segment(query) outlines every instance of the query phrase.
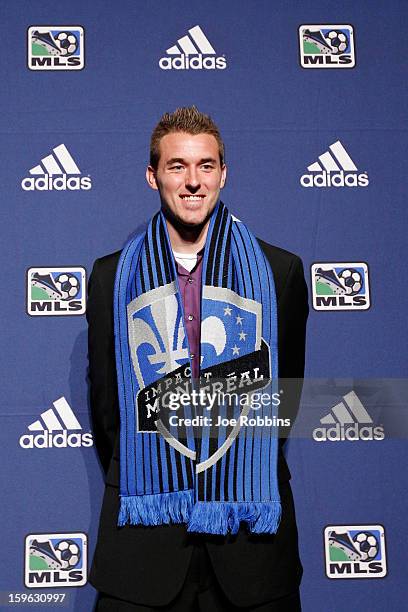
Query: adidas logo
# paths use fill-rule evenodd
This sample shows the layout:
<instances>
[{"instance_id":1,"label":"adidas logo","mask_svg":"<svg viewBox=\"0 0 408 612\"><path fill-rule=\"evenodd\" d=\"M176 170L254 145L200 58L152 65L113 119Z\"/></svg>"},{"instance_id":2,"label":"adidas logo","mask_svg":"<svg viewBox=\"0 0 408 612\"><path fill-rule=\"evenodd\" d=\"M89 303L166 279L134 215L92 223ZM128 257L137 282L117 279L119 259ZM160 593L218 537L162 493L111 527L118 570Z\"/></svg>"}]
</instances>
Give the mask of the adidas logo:
<instances>
[{"instance_id":1,"label":"adidas logo","mask_svg":"<svg viewBox=\"0 0 408 612\"><path fill-rule=\"evenodd\" d=\"M358 174L358 169L340 141L337 141L329 146L330 151L327 151L318 157L319 161L312 164L306 167L310 174L301 175L300 182L303 187L367 187L369 183L368 173L362 173Z\"/></svg>"},{"instance_id":2,"label":"adidas logo","mask_svg":"<svg viewBox=\"0 0 408 612\"><path fill-rule=\"evenodd\" d=\"M314 441L358 441L383 440L385 436L383 426L373 427L373 421L367 411L354 391L351 391L343 397L343 401L335 405L327 415L320 419L320 423L324 426L314 429L313 434Z\"/></svg>"},{"instance_id":3,"label":"adidas logo","mask_svg":"<svg viewBox=\"0 0 408 612\"><path fill-rule=\"evenodd\" d=\"M177 40L177 44L166 50L167 56L162 57L159 61L159 65L161 69L166 70L174 69L178 70L193 69L208 69L212 70L217 69L225 69L227 65L225 57L216 55L216 52L199 25L188 30L188 34Z\"/></svg>"},{"instance_id":4,"label":"adidas logo","mask_svg":"<svg viewBox=\"0 0 408 612\"><path fill-rule=\"evenodd\" d=\"M51 154L41 159L41 163L29 170L31 177L24 178L21 183L22 188L26 191L31 191L38 190L42 191L49 190L89 190L92 186L90 177L81 177L81 172L65 145L61 144L53 149Z\"/></svg>"},{"instance_id":5,"label":"adidas logo","mask_svg":"<svg viewBox=\"0 0 408 612\"><path fill-rule=\"evenodd\" d=\"M19 444L24 449L41 448L46 448L89 447L93 446L93 439L91 433L79 433L82 428L66 399L62 397L53 402L53 407L40 414L40 418L29 425L28 428L31 432L40 432L42 433L25 434L20 437ZM77 433L68 433L70 431L76 431Z\"/></svg>"}]
</instances>

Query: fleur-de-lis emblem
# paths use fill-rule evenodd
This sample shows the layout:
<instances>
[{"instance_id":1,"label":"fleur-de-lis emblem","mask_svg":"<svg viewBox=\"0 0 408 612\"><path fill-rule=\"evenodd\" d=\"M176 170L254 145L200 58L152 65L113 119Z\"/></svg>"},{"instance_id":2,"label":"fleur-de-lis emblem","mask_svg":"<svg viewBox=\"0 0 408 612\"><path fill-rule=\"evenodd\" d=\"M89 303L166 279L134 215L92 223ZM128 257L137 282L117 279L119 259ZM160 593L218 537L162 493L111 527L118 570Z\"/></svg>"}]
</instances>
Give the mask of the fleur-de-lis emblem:
<instances>
[{"instance_id":1,"label":"fleur-de-lis emblem","mask_svg":"<svg viewBox=\"0 0 408 612\"><path fill-rule=\"evenodd\" d=\"M185 330L183 325L181 309L176 296L174 282L142 295L129 304L128 311L129 341L135 373L141 387L151 382L159 375L163 376L178 368L188 357L188 349L185 342ZM147 359L138 359L142 345L146 345Z\"/></svg>"}]
</instances>

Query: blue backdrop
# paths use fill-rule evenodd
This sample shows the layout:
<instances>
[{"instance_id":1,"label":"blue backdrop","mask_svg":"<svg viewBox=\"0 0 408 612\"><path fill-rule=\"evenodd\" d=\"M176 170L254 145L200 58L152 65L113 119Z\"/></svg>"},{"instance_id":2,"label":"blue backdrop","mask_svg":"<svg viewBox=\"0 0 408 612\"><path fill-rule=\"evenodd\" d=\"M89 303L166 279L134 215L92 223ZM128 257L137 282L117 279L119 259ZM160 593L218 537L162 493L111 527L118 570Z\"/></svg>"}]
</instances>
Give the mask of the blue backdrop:
<instances>
[{"instance_id":1,"label":"blue backdrop","mask_svg":"<svg viewBox=\"0 0 408 612\"><path fill-rule=\"evenodd\" d=\"M188 2L73 0L68 3L2 1L3 51L0 56L2 80L0 124L3 154L1 165L4 299L1 318L4 379L0 389L0 460L2 483L0 606L25 609L29 595L65 594L64 601L47 603L52 609L90 610L96 593L91 586L75 587L86 580L85 570L69 575L78 554L92 556L104 483L93 447L89 445L90 426L87 394L87 328L84 312L85 289L79 289L95 258L121 248L128 237L158 209L157 195L147 187L144 176L151 131L163 112L193 103L214 117L224 137L229 174L222 200L261 238L302 256L312 304L312 289L326 297L315 301L308 320L307 377L339 377L352 379L406 376L407 327L405 320L406 286L400 283L407 228L406 186L408 142L406 68L408 5L398 0L332 3L320 1ZM369 608L373 611L403 610L405 569L402 533L406 533L406 487L399 473L407 458L405 443L386 436L382 441L317 443L313 438L291 441L287 457L292 471L304 575L302 591L304 609L337 612ZM384 578L330 579L325 570L324 530L327 525L384 526L388 572ZM42 564L47 541L66 571L48 572ZM337 173L355 186L316 186ZM347 288L341 271L357 269L356 286ZM193 57L216 68L185 66ZM326 274L311 276L311 265L318 263ZM364 273L360 263L368 264L364 288L357 285ZM344 298L327 300L337 286ZM337 270L334 285L326 275L332 268Z\"/></svg>"}]
</instances>

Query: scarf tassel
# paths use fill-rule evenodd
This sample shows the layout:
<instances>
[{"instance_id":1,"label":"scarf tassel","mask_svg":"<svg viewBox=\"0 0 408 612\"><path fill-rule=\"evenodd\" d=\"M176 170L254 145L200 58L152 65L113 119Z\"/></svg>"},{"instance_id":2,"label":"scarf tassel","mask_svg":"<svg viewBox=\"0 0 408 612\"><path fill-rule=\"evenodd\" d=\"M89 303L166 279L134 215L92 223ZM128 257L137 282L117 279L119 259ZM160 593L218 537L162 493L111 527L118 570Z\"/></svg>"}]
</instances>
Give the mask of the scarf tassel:
<instances>
[{"instance_id":1,"label":"scarf tassel","mask_svg":"<svg viewBox=\"0 0 408 612\"><path fill-rule=\"evenodd\" d=\"M135 525L157 526L157 525L173 523L187 523L194 503L193 490L184 490L182 491L145 495L121 496L118 523L119 526L123 526L128 523Z\"/></svg>"},{"instance_id":2,"label":"scarf tassel","mask_svg":"<svg viewBox=\"0 0 408 612\"><path fill-rule=\"evenodd\" d=\"M248 523L250 532L260 534L264 533L273 534L277 532L281 517L281 505L279 501L259 502L196 502L193 508L188 524L188 532L195 532L217 534L221 534L225 535L229 532L235 534L238 532L241 521Z\"/></svg>"}]
</instances>

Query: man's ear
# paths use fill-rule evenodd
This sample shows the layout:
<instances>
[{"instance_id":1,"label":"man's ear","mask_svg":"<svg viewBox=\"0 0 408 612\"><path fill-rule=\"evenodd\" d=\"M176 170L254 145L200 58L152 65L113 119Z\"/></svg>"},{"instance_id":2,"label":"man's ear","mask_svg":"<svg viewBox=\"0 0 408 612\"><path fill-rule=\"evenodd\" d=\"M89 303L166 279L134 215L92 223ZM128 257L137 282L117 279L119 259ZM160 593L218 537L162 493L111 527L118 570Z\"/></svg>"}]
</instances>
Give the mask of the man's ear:
<instances>
[{"instance_id":1,"label":"man's ear","mask_svg":"<svg viewBox=\"0 0 408 612\"><path fill-rule=\"evenodd\" d=\"M226 182L227 172L227 166L224 164L222 167L222 173L220 186L221 190L224 186Z\"/></svg>"},{"instance_id":2,"label":"man's ear","mask_svg":"<svg viewBox=\"0 0 408 612\"><path fill-rule=\"evenodd\" d=\"M158 186L156 178L156 172L153 167L149 165L146 170L146 179L150 187L155 190L158 190Z\"/></svg>"}]
</instances>

